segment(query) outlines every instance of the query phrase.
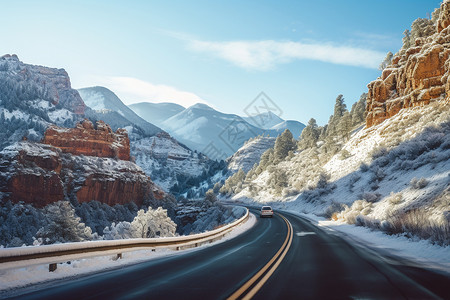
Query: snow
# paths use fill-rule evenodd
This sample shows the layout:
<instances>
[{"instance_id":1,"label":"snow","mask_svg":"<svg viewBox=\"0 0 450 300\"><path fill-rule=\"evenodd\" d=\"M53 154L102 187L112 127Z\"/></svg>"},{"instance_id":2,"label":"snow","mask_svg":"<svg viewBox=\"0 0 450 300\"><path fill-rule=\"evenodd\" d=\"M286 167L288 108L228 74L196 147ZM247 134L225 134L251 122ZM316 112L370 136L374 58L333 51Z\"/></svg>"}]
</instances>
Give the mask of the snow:
<instances>
[{"instance_id":1,"label":"snow","mask_svg":"<svg viewBox=\"0 0 450 300\"><path fill-rule=\"evenodd\" d=\"M414 241L402 235L396 235L390 236L378 231L373 231L366 227L352 225L342 222L337 222L324 219L313 214L305 214L294 211L288 211L308 219L318 226L330 231L337 231L340 235L354 243L382 252L386 252L399 258L414 261L440 271L446 272L450 274L450 246L444 247L434 245L427 241L423 240Z\"/></svg>"},{"instance_id":2,"label":"snow","mask_svg":"<svg viewBox=\"0 0 450 300\"><path fill-rule=\"evenodd\" d=\"M270 169L264 171L251 182L257 193L251 193L247 187L227 201L233 201L251 204L270 204L276 209L281 209L323 217L328 211L335 212L335 221L322 219L320 224L349 233L361 235L368 241L394 252L410 257L429 261L433 264L440 264L449 270L450 249L441 238L434 236L429 240L420 240L418 235L389 235L377 225L394 219L409 211L418 210L425 221L418 226L425 230L429 226L446 226L450 213L450 139L448 123L450 119L450 106L444 102L436 102L427 106L404 109L394 116L375 126L356 129L343 148L351 154L343 159L340 152L326 162L314 161L314 156L305 151L296 154L271 168L285 172L288 182L288 188L295 193L276 195L270 183L273 173ZM316 187L318 176L322 172L331 176L325 187ZM343 222L355 222L355 217L361 217L367 227L358 227ZM420 180L429 183L419 188L414 182ZM293 189L300 182L298 191ZM374 232L369 228L379 228ZM333 205L341 207L334 210ZM367 168L361 167L364 162Z\"/></svg>"},{"instance_id":3,"label":"snow","mask_svg":"<svg viewBox=\"0 0 450 300\"><path fill-rule=\"evenodd\" d=\"M105 99L103 95L97 91L85 90L81 89L83 90L78 90L79 93L86 105L90 107L91 109L96 110L103 110L107 108L105 105Z\"/></svg>"},{"instance_id":4,"label":"snow","mask_svg":"<svg viewBox=\"0 0 450 300\"><path fill-rule=\"evenodd\" d=\"M64 123L64 121L73 119L73 113L66 109L58 109L60 110L50 111L49 110L48 115L50 119L53 123L60 124Z\"/></svg>"},{"instance_id":5,"label":"snow","mask_svg":"<svg viewBox=\"0 0 450 300\"><path fill-rule=\"evenodd\" d=\"M228 161L228 167L230 171L235 172L242 168L244 172L248 172L252 168L254 164L259 162L261 155L268 149L274 146L275 142L275 138L271 137L263 137L259 136L246 142Z\"/></svg>"},{"instance_id":6,"label":"snow","mask_svg":"<svg viewBox=\"0 0 450 300\"><path fill-rule=\"evenodd\" d=\"M156 249L155 251L149 250L139 250L127 252L122 255L122 259L116 259L116 253L110 253L106 255L93 258L85 258L72 261L69 263L58 264L57 269L53 272L48 272L48 265L38 265L6 270L0 270L0 298L13 296L17 293L16 289L55 280L67 279L81 276L102 270L108 270L121 268L125 266L144 262L164 257L179 255L213 246L233 238L252 228L256 222L256 217L251 213L249 219L244 223L236 227L228 233L220 240L190 249L177 251L169 248ZM116 243L121 242L121 240L107 242ZM68 247L66 243L60 247Z\"/></svg>"}]
</instances>

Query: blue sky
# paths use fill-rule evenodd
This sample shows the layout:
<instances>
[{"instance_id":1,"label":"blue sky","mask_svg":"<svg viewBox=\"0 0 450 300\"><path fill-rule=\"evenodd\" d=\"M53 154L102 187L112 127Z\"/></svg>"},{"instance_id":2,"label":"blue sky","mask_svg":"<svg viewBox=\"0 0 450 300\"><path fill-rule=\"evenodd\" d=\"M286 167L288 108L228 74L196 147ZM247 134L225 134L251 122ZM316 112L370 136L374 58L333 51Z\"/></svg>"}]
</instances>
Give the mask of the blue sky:
<instances>
[{"instance_id":1,"label":"blue sky","mask_svg":"<svg viewBox=\"0 0 450 300\"><path fill-rule=\"evenodd\" d=\"M366 85L380 75L377 66L388 51L396 52L401 46L402 33L418 17L426 18L441 2L437 0L399 0L355 1L351 0L333 1L318 0L310 1L36 1L2 1L0 55L15 52L23 62L67 69L74 88L101 85L111 88L126 104L143 101L156 102L175 102L187 107L196 102L204 102L223 112L244 115L243 109L263 90L283 111L281 117L306 123L312 116L322 125L328 121L337 95L342 93L349 108L367 89Z\"/></svg>"}]
</instances>

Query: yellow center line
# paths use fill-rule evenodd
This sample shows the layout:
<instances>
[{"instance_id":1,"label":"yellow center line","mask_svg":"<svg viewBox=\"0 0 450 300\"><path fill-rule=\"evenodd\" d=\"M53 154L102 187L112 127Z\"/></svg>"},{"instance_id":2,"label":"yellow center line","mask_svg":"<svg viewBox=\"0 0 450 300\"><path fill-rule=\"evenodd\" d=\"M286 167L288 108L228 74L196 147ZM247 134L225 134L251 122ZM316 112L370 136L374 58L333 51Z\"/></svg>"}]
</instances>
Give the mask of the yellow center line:
<instances>
[{"instance_id":1,"label":"yellow center line","mask_svg":"<svg viewBox=\"0 0 450 300\"><path fill-rule=\"evenodd\" d=\"M243 299L247 300L252 298L259 290L274 272L284 258L289 249L292 242L292 238L293 234L292 226L286 218L278 214L281 218L282 217L288 227L288 232L285 240L282 246L267 264L257 273L240 288L231 295L227 300L233 300L237 299L252 285L263 275L276 259L278 260L267 273L247 294Z\"/></svg>"}]
</instances>

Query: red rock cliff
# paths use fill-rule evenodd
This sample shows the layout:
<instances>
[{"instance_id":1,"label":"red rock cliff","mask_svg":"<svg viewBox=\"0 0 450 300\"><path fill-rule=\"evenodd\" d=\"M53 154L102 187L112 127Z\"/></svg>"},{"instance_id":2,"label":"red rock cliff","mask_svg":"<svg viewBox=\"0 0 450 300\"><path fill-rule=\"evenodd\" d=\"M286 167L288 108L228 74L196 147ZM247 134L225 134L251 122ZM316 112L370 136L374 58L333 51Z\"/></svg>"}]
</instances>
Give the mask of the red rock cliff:
<instances>
[{"instance_id":1,"label":"red rock cliff","mask_svg":"<svg viewBox=\"0 0 450 300\"><path fill-rule=\"evenodd\" d=\"M166 194L147 177L142 169L130 161L118 160L113 159L65 154L59 149L49 145L23 141L5 148L0 154L0 194L2 199L9 200L16 203L21 201L41 207L60 200L75 198L80 203L95 200L112 206L116 204L124 204L134 202L140 206L144 201L153 199L160 200L165 198Z\"/></svg>"},{"instance_id":2,"label":"red rock cliff","mask_svg":"<svg viewBox=\"0 0 450 300\"><path fill-rule=\"evenodd\" d=\"M390 65L382 71L382 76L368 85L368 93L366 110L367 114L366 123L367 127L378 124L396 114L403 108L426 105L433 101L442 100L449 101L450 93L450 82L449 78L450 62L449 58L450 52L450 2L445 2L441 5L439 18L437 21L435 29L431 36L418 38L414 41L414 45L405 51L401 51L395 55Z\"/></svg>"},{"instance_id":3,"label":"red rock cliff","mask_svg":"<svg viewBox=\"0 0 450 300\"><path fill-rule=\"evenodd\" d=\"M70 153L76 155L83 155L101 157L118 158L122 160L130 160L130 144L127 132L123 129L119 129L114 133L108 124L102 121L98 121L95 129L93 124L89 120L85 120L74 128L69 129L56 126L50 126L45 133L44 138L42 142L59 148L65 153Z\"/></svg>"}]
</instances>

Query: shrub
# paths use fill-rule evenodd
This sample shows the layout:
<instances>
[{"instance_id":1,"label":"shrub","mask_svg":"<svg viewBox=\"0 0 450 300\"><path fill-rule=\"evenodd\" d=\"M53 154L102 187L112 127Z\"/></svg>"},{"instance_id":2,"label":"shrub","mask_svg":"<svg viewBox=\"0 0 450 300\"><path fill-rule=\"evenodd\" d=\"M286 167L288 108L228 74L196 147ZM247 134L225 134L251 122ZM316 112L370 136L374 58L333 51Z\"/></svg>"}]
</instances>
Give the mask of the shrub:
<instances>
[{"instance_id":1,"label":"shrub","mask_svg":"<svg viewBox=\"0 0 450 300\"><path fill-rule=\"evenodd\" d=\"M361 198L366 201L372 203L378 202L380 200L381 196L382 195L378 193L374 193L366 192L361 195Z\"/></svg>"},{"instance_id":2,"label":"shrub","mask_svg":"<svg viewBox=\"0 0 450 300\"><path fill-rule=\"evenodd\" d=\"M415 209L391 216L388 219L382 222L380 228L385 232L389 234L395 234L406 233L409 237L415 236L424 239L428 239L437 244L444 246L450 245L450 221L444 217L441 222L431 220L428 212L423 209Z\"/></svg>"},{"instance_id":3,"label":"shrub","mask_svg":"<svg viewBox=\"0 0 450 300\"><path fill-rule=\"evenodd\" d=\"M351 155L347 150L343 149L340 153L339 158L340 160L344 160L350 157Z\"/></svg>"},{"instance_id":4,"label":"shrub","mask_svg":"<svg viewBox=\"0 0 450 300\"><path fill-rule=\"evenodd\" d=\"M345 209L345 205L342 205L344 204L333 201L332 201L328 207L325 210L323 214L324 217L329 219L333 219L336 220L337 218L337 214Z\"/></svg>"},{"instance_id":5,"label":"shrub","mask_svg":"<svg viewBox=\"0 0 450 300\"><path fill-rule=\"evenodd\" d=\"M397 193L391 192L389 196L385 199L391 204L398 204L402 202L403 201L403 197L402 193Z\"/></svg>"},{"instance_id":6,"label":"shrub","mask_svg":"<svg viewBox=\"0 0 450 300\"><path fill-rule=\"evenodd\" d=\"M414 177L410 182L411 186L416 189L421 189L427 186L429 182L428 180L422 177L423 178L418 179Z\"/></svg>"},{"instance_id":7,"label":"shrub","mask_svg":"<svg viewBox=\"0 0 450 300\"><path fill-rule=\"evenodd\" d=\"M369 166L365 163L361 163L360 167L360 171L363 172L367 172L369 170Z\"/></svg>"}]
</instances>

